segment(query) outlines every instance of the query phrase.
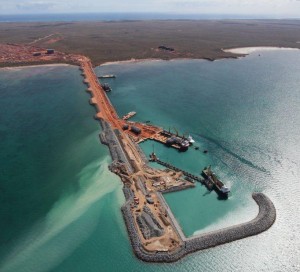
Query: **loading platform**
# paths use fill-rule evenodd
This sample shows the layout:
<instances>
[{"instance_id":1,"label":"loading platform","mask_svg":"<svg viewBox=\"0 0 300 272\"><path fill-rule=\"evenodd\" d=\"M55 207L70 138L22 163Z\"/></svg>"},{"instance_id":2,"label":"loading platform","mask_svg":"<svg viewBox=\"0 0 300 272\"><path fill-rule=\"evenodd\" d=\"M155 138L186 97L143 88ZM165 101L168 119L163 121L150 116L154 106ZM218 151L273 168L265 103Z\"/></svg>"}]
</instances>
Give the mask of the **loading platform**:
<instances>
[{"instance_id":1,"label":"loading platform","mask_svg":"<svg viewBox=\"0 0 300 272\"><path fill-rule=\"evenodd\" d=\"M202 180L202 178L192 174L179 168L172 165L168 163L162 161L158 159L157 158L156 162L161 165L165 167L175 171L178 172L182 172L185 176L194 180L197 181L201 182Z\"/></svg>"},{"instance_id":2,"label":"loading platform","mask_svg":"<svg viewBox=\"0 0 300 272\"><path fill-rule=\"evenodd\" d=\"M179 168L169 163L162 161L159 159L150 155L150 161L156 162L157 163L169 169L173 170L177 172L181 172L188 178L192 180L197 181L206 186L208 188L206 189L212 190L213 188L213 184L199 176L197 176Z\"/></svg>"}]
</instances>

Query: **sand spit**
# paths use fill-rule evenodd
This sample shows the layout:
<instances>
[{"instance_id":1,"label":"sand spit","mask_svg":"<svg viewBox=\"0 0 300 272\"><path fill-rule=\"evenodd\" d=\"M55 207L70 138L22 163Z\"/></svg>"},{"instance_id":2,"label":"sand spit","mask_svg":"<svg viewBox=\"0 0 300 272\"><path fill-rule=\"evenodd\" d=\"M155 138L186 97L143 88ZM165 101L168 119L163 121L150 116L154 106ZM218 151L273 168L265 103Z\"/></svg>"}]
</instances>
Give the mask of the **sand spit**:
<instances>
[{"instance_id":1,"label":"sand spit","mask_svg":"<svg viewBox=\"0 0 300 272\"><path fill-rule=\"evenodd\" d=\"M266 46L263 46L259 47L244 47L238 48L222 49L223 52L236 54L245 55L260 51L268 51L285 50L300 50L297 48L279 47Z\"/></svg>"},{"instance_id":2,"label":"sand spit","mask_svg":"<svg viewBox=\"0 0 300 272\"><path fill-rule=\"evenodd\" d=\"M128 64L134 63L153 62L158 62L165 61L169 62L183 60L198 60L211 61L220 60L218 59L202 58L186 58L188 57L179 58L175 57L177 58L164 59L154 58L138 59L134 59L134 58L129 60L119 61L106 62L102 64L98 65L100 66L104 66L120 64ZM234 56L230 58L238 58ZM224 59L225 58L221 58L219 59ZM227 56L226 58L228 58Z\"/></svg>"},{"instance_id":3,"label":"sand spit","mask_svg":"<svg viewBox=\"0 0 300 272\"><path fill-rule=\"evenodd\" d=\"M20 66L4 67L0 67L0 69L5 70L17 70L27 68L45 67L58 67L60 66L65 67L70 66L74 66L74 65L63 63L55 63L57 64L53 63L55 64L45 64L29 65Z\"/></svg>"},{"instance_id":4,"label":"sand spit","mask_svg":"<svg viewBox=\"0 0 300 272\"><path fill-rule=\"evenodd\" d=\"M106 62L100 65L101 66L111 65L118 64L134 63L149 62L158 61L162 61L162 59L156 59L152 58L144 59L137 59L133 58L129 60L116 61Z\"/></svg>"}]
</instances>

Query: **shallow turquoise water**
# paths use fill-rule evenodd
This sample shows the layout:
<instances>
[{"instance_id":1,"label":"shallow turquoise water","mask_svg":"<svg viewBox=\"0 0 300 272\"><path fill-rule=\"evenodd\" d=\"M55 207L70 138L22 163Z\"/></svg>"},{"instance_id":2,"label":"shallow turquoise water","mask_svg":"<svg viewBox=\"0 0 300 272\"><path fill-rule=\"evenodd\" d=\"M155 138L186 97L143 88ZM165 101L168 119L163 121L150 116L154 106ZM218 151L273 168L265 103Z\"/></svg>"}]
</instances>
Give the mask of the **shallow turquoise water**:
<instances>
[{"instance_id":1,"label":"shallow turquoise water","mask_svg":"<svg viewBox=\"0 0 300 272\"><path fill-rule=\"evenodd\" d=\"M232 187L232 195L228 201L219 201L215 193L207 194L206 190L199 185L194 189L166 195L167 200L187 236L200 231L207 231L253 218L258 211L251 198L251 191L262 191L271 198L277 209L277 219L275 225L265 233L226 245L193 254L174 264L149 264L138 261L133 255L120 211L120 207L124 200L119 179L107 170L110 160L107 148L99 144L99 124L92 118L95 112L88 102L89 96L85 91L79 71L74 67L45 67L5 70L0 70L0 159L1 165L0 204L0 271L225 271L296 271L300 269L298 260L300 239L298 232L300 219L294 208L299 204L300 128L300 71L299 66L300 54L295 52L263 52L259 58L257 54L238 60L224 60L215 62L195 61L148 62L144 63L111 65L97 68L98 73L117 73L117 80L110 81L114 91L109 95L121 115L133 110L137 111L136 120L144 121L148 120L166 128L175 126L181 133L191 133L202 151L190 150L183 154L155 143L155 150L161 159L171 162L194 173L198 173L206 164L212 164L215 171L225 183ZM152 142L141 144L147 154L152 150ZM209 154L201 153L208 148Z\"/></svg>"},{"instance_id":2,"label":"shallow turquoise water","mask_svg":"<svg viewBox=\"0 0 300 272\"><path fill-rule=\"evenodd\" d=\"M155 151L161 159L198 174L204 166L211 164L218 176L233 190L228 201L219 201L215 193L208 194L206 190L198 184L195 189L165 195L167 201L187 236L247 221L255 217L258 211L251 197L253 191L265 192L273 201L278 211L278 217L275 225L270 231L254 238L247 239L224 247L224 255L229 261L221 260L222 264L232 262L231 270L238 266L245 270L245 259L240 263L231 259L234 254L226 249L237 246L244 254L248 253L251 242L263 257L256 256L257 264L249 265L255 269L272 271L281 267L293 268L298 262L294 260L287 263L276 247L262 255L263 246L274 247L274 238L279 248L289 247L299 253L299 235L294 233L298 226L299 216L293 213L291 207L298 205L300 153L300 107L300 71L299 67L300 52L294 51L255 53L243 59L211 62L199 60L169 61L157 61L142 63L101 66L98 70L98 74L112 73L117 75L117 79L109 81L114 91L108 95L117 108L120 116L133 110L138 113L133 119L140 121L148 120L167 129L175 131L174 127L182 133L193 135L200 152L192 149L185 153L181 153L158 144L154 144ZM153 143L149 141L141 145L148 155L153 150ZM282 254L292 256L292 251L284 249ZM216 272L222 270L222 266L215 265ZM214 250L210 250L211 257L215 258ZM206 155L201 152L206 149L210 152ZM265 263L261 264L263 258Z\"/></svg>"}]
</instances>

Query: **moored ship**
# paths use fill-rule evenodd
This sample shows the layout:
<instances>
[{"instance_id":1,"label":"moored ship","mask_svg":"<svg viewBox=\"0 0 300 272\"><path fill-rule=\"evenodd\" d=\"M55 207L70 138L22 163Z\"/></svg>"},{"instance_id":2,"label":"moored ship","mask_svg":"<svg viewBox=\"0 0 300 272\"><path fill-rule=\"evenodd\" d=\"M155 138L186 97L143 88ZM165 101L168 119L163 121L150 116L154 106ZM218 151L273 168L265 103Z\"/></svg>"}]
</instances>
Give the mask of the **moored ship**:
<instances>
[{"instance_id":1,"label":"moored ship","mask_svg":"<svg viewBox=\"0 0 300 272\"><path fill-rule=\"evenodd\" d=\"M135 113L137 112L131 111L133 112L130 112L122 117L123 120L127 120L137 114Z\"/></svg>"},{"instance_id":2,"label":"moored ship","mask_svg":"<svg viewBox=\"0 0 300 272\"><path fill-rule=\"evenodd\" d=\"M205 167L202 172L202 176L213 184L215 190L219 195L221 197L227 199L230 192L230 189L222 183L212 171L210 166L207 167Z\"/></svg>"},{"instance_id":3,"label":"moored ship","mask_svg":"<svg viewBox=\"0 0 300 272\"><path fill-rule=\"evenodd\" d=\"M111 74L107 74L109 75L102 75L97 77L101 79L112 78L116 78L116 76Z\"/></svg>"},{"instance_id":4,"label":"moored ship","mask_svg":"<svg viewBox=\"0 0 300 272\"><path fill-rule=\"evenodd\" d=\"M190 145L189 141L177 136L170 136L172 137L168 138L165 144L168 146L177 146L177 147L180 151L184 151L188 150L188 149Z\"/></svg>"},{"instance_id":5,"label":"moored ship","mask_svg":"<svg viewBox=\"0 0 300 272\"><path fill-rule=\"evenodd\" d=\"M190 145L189 141L187 140L183 140L180 144L180 151L184 151L188 150L188 148Z\"/></svg>"}]
</instances>

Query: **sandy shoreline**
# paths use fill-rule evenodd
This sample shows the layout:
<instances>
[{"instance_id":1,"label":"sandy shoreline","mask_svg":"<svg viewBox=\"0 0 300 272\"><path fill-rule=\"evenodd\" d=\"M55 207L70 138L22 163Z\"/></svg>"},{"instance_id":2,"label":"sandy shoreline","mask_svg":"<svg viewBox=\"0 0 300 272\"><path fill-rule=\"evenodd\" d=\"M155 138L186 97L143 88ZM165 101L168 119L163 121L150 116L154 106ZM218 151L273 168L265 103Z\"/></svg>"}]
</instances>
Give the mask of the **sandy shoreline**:
<instances>
[{"instance_id":1,"label":"sandy shoreline","mask_svg":"<svg viewBox=\"0 0 300 272\"><path fill-rule=\"evenodd\" d=\"M235 48L221 49L223 52L230 53L238 55L248 55L255 52L267 51L286 50L300 50L299 48L284 47L262 46L255 46L253 47L243 47ZM96 66L96 67L112 65L125 64L139 63L146 62L173 61L180 60L209 60L205 58L174 58L166 60L158 58L150 58L140 59L130 58L132 59L117 61L113 61L105 62L101 64ZM28 65L12 66L0 67L0 70L4 69L8 69L10 70L15 69L26 68L30 68L42 66L77 66L75 65L64 63L52 63L50 64L40 64ZM225 58L214 59L214 61L222 60L223 59L227 59L227 57L223 57ZM231 58L239 58L239 56L234 56ZM299 42L296 43L300 43L300 40Z\"/></svg>"},{"instance_id":2,"label":"sandy shoreline","mask_svg":"<svg viewBox=\"0 0 300 272\"><path fill-rule=\"evenodd\" d=\"M255 52L269 51L286 50L300 50L299 48L284 47L262 46L256 46L254 47L241 47L237 48L221 49L223 52L230 53L238 55L248 55ZM167 59L169 60L151 58L147 59L138 59L132 58L132 59L120 61L116 61L106 62L102 64L98 65L98 67L101 66L105 66L109 65L133 63L151 62L166 61L187 60L205 60L209 61L209 59L203 58L177 58ZM213 61L223 60L228 58L228 57L223 57L219 58L213 59ZM233 57L229 57L235 59L235 58L239 58L239 56L231 56Z\"/></svg>"},{"instance_id":3,"label":"sandy shoreline","mask_svg":"<svg viewBox=\"0 0 300 272\"><path fill-rule=\"evenodd\" d=\"M192 58L182 57L184 58L180 58L162 59L158 58L134 59L134 58L127 60L120 61L116 61L106 62L95 67L104 66L117 64L136 63L149 62L153 62L168 61L168 62L180 60L197 60L212 61L206 58ZM213 61L221 60L222 59L227 59L225 58L221 58L219 59L214 59Z\"/></svg>"},{"instance_id":4,"label":"sandy shoreline","mask_svg":"<svg viewBox=\"0 0 300 272\"><path fill-rule=\"evenodd\" d=\"M238 48L222 49L223 52L231 53L236 54L246 55L259 51L268 51L285 50L300 50L297 48L281 47L265 46L261 46L259 47L242 47Z\"/></svg>"},{"instance_id":5,"label":"sandy shoreline","mask_svg":"<svg viewBox=\"0 0 300 272\"><path fill-rule=\"evenodd\" d=\"M157 59L153 58L145 59L137 59L133 58L128 60L116 61L106 62L102 64L98 65L101 66L111 65L118 64L135 63L145 62L156 61L163 61L163 59Z\"/></svg>"},{"instance_id":6,"label":"sandy shoreline","mask_svg":"<svg viewBox=\"0 0 300 272\"><path fill-rule=\"evenodd\" d=\"M56 63L58 64L52 63L54 64L40 64L30 65L18 66L14 66L0 67L0 71L1 69L4 70L2 69L9 70L19 69L26 68L31 68L43 66L49 67L64 66L75 66L70 64L64 63Z\"/></svg>"}]
</instances>

